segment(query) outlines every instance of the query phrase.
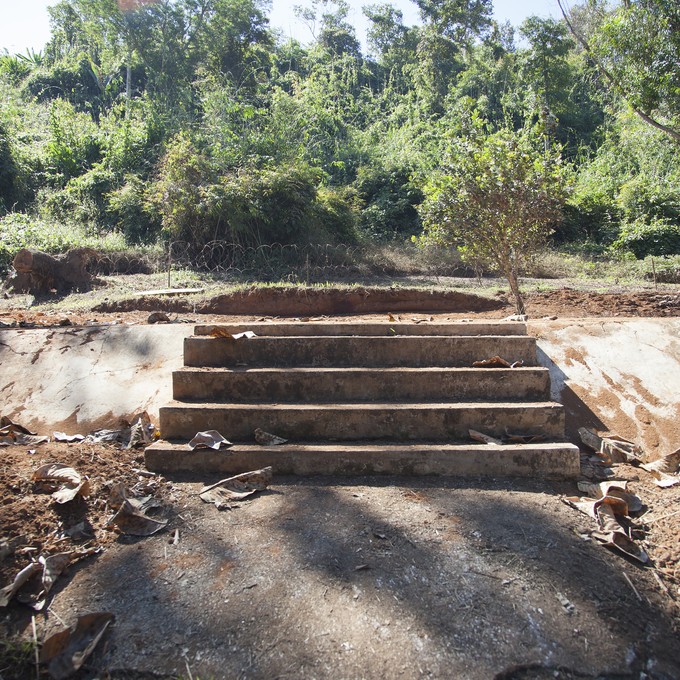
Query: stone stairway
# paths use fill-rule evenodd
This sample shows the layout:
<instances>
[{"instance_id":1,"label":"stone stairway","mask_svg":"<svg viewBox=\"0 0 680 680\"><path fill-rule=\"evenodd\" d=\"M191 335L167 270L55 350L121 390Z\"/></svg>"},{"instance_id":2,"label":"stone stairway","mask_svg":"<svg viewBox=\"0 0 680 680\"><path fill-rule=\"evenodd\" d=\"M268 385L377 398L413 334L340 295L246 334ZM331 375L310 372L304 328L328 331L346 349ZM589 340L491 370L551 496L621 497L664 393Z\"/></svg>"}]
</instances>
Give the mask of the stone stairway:
<instances>
[{"instance_id":1,"label":"stone stairway","mask_svg":"<svg viewBox=\"0 0 680 680\"><path fill-rule=\"evenodd\" d=\"M564 441L564 414L562 405L551 401L548 369L537 366L535 338L526 335L525 324L512 322L402 323L342 323L288 322L219 327L230 334L251 330L257 337L236 340L211 336L215 326L196 326L194 336L185 339L184 367L173 373L173 402L159 410L161 439L146 449L146 467L157 472L194 471L234 474L270 465L280 474L408 474L524 476L569 478L579 475L579 449ZM215 428L235 445L227 450L190 449L186 443L198 432ZM542 435L546 440L532 444L478 444L469 439L470 428L499 439L508 433ZM523 366L516 368L472 368L472 362L497 355ZM285 445L266 447L253 442L256 427L290 440Z\"/></svg>"}]
</instances>

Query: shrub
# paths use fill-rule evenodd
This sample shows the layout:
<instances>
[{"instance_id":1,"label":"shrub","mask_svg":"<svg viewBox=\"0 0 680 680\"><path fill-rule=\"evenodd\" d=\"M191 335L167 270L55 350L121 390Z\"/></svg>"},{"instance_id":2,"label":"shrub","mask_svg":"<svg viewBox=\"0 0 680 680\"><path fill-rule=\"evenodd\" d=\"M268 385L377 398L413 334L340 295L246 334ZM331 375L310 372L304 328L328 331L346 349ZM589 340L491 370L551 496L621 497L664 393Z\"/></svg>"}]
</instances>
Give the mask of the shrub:
<instances>
[{"instance_id":1,"label":"shrub","mask_svg":"<svg viewBox=\"0 0 680 680\"><path fill-rule=\"evenodd\" d=\"M364 167L359 170L355 184L356 192L361 204L359 219L359 229L371 238L382 240L419 232L421 228L417 207L424 198L423 192L411 182L411 170L405 166L390 169L382 167Z\"/></svg>"},{"instance_id":2,"label":"shrub","mask_svg":"<svg viewBox=\"0 0 680 680\"><path fill-rule=\"evenodd\" d=\"M133 175L128 175L124 184L106 195L109 220L113 226L124 234L126 241L131 244L148 244L155 241L161 228L161 216L146 199L146 185L141 179Z\"/></svg>"},{"instance_id":3,"label":"shrub","mask_svg":"<svg viewBox=\"0 0 680 680\"><path fill-rule=\"evenodd\" d=\"M60 219L79 222L97 229L105 229L114 226L108 209L107 196L115 188L117 181L116 174L99 164L87 172L70 180L64 189L55 192L49 195L46 200L46 207L49 214Z\"/></svg>"},{"instance_id":4,"label":"shrub","mask_svg":"<svg viewBox=\"0 0 680 680\"><path fill-rule=\"evenodd\" d=\"M659 218L649 221L641 219L623 225L619 237L613 244L614 249L618 251L631 251L639 260L653 254L657 256L680 254L680 225L664 219Z\"/></svg>"}]
</instances>

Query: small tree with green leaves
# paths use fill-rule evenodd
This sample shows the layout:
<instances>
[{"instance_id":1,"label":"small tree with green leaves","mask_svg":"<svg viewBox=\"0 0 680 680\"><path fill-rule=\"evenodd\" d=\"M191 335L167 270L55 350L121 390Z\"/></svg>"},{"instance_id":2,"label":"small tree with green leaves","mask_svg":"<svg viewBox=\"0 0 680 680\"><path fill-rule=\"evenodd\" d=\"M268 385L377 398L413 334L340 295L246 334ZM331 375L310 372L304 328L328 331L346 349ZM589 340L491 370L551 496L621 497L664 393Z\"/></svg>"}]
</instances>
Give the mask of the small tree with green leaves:
<instances>
[{"instance_id":1,"label":"small tree with green leaves","mask_svg":"<svg viewBox=\"0 0 680 680\"><path fill-rule=\"evenodd\" d=\"M441 169L430 179L425 191L426 197L421 207L424 231L419 241L456 247L464 259L496 270L506 277L515 300L517 314L525 314L525 308L519 287L518 278L532 258L543 246L561 217L561 210L567 195L567 172L557 151L541 149L541 137L532 130L515 131L502 129L490 135L474 134L470 138L454 140L445 156Z\"/></svg>"}]
</instances>

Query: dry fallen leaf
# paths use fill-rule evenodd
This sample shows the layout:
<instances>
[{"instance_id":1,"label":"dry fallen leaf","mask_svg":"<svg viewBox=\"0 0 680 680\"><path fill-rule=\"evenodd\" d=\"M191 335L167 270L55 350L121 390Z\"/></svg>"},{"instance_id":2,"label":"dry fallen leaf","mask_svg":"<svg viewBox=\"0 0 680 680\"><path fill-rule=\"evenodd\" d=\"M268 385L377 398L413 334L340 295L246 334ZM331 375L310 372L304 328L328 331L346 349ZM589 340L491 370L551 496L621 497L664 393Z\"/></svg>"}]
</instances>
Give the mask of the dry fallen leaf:
<instances>
[{"instance_id":1,"label":"dry fallen leaf","mask_svg":"<svg viewBox=\"0 0 680 680\"><path fill-rule=\"evenodd\" d=\"M79 617L74 629L65 629L53 635L43 642L40 654L40 662L48 665L49 675L56 680L63 680L69 677L79 670L93 651L108 627L115 619L114 614L102 612L89 614Z\"/></svg>"},{"instance_id":2,"label":"dry fallen leaf","mask_svg":"<svg viewBox=\"0 0 680 680\"><path fill-rule=\"evenodd\" d=\"M488 359L476 361L472 364L473 367L492 368L510 368L511 364L500 356L495 356Z\"/></svg>"},{"instance_id":3,"label":"dry fallen leaf","mask_svg":"<svg viewBox=\"0 0 680 680\"><path fill-rule=\"evenodd\" d=\"M243 339L250 339L258 336L252 331L247 331L240 333L233 334L226 329L219 326L214 326L210 333L210 336L216 338L220 338L237 341Z\"/></svg>"},{"instance_id":4,"label":"dry fallen leaf","mask_svg":"<svg viewBox=\"0 0 680 680\"><path fill-rule=\"evenodd\" d=\"M232 446L233 444L225 438L216 430L210 430L206 431L198 432L189 443L189 446L192 450L198 448L211 448L217 450L223 446L228 447Z\"/></svg>"},{"instance_id":5,"label":"dry fallen leaf","mask_svg":"<svg viewBox=\"0 0 680 680\"><path fill-rule=\"evenodd\" d=\"M254 434L256 442L261 445L266 446L275 446L287 443L288 440L280 437L276 435L266 432L259 428L256 428Z\"/></svg>"},{"instance_id":6,"label":"dry fallen leaf","mask_svg":"<svg viewBox=\"0 0 680 680\"><path fill-rule=\"evenodd\" d=\"M140 445L145 446L151 443L157 438L156 433L156 429L152 423L147 412L145 411L134 416L130 425L129 432L129 438L123 449L130 449Z\"/></svg>"},{"instance_id":7,"label":"dry fallen leaf","mask_svg":"<svg viewBox=\"0 0 680 680\"><path fill-rule=\"evenodd\" d=\"M56 442L69 442L67 443L76 442L80 442L84 440L85 436L80 434L68 435L62 432L54 431L53 433L53 437Z\"/></svg>"},{"instance_id":8,"label":"dry fallen leaf","mask_svg":"<svg viewBox=\"0 0 680 680\"><path fill-rule=\"evenodd\" d=\"M136 508L130 500L126 500L116 514L109 520L108 525L115 525L118 529L124 533L137 536L149 536L165 528L169 520L158 520L148 516Z\"/></svg>"},{"instance_id":9,"label":"dry fallen leaf","mask_svg":"<svg viewBox=\"0 0 680 680\"><path fill-rule=\"evenodd\" d=\"M652 462L641 465L642 468L649 472L653 477L657 486L665 488L680 484L680 476L677 474L680 470L680 448L674 452L664 456Z\"/></svg>"},{"instance_id":10,"label":"dry fallen leaf","mask_svg":"<svg viewBox=\"0 0 680 680\"><path fill-rule=\"evenodd\" d=\"M265 490L272 481L273 471L270 466L262 469L245 473L221 480L215 484L204 487L199 493L200 498L205 502L212 503L219 509L232 507L232 502L241 500L259 491Z\"/></svg>"},{"instance_id":11,"label":"dry fallen leaf","mask_svg":"<svg viewBox=\"0 0 680 680\"><path fill-rule=\"evenodd\" d=\"M10 601L23 585L37 573L42 570L42 566L36 562L32 562L21 570L15 577L14 581L9 585L0 590L0 607L6 607Z\"/></svg>"},{"instance_id":12,"label":"dry fallen leaf","mask_svg":"<svg viewBox=\"0 0 680 680\"><path fill-rule=\"evenodd\" d=\"M45 482L54 486L59 485L61 486L51 494L56 502L62 504L70 501L78 495L86 497L90 495L90 487L89 482L86 477L82 477L76 470L66 465L59 463L49 463L38 468L34 473L32 479L37 482Z\"/></svg>"},{"instance_id":13,"label":"dry fallen leaf","mask_svg":"<svg viewBox=\"0 0 680 680\"><path fill-rule=\"evenodd\" d=\"M634 494L626 491L627 482L623 481L608 480L599 483L583 482L578 482L578 489L593 498L615 497L624 501L627 505L628 513L637 513L641 511L642 507L642 501Z\"/></svg>"},{"instance_id":14,"label":"dry fallen leaf","mask_svg":"<svg viewBox=\"0 0 680 680\"><path fill-rule=\"evenodd\" d=\"M0 419L0 435L12 435L21 434L34 436L38 433L33 432L30 430L19 424L15 423L6 416L2 416Z\"/></svg>"},{"instance_id":15,"label":"dry fallen leaf","mask_svg":"<svg viewBox=\"0 0 680 680\"><path fill-rule=\"evenodd\" d=\"M471 429L468 431L471 439L482 443L496 445L502 445L502 441L493 437L477 431Z\"/></svg>"}]
</instances>

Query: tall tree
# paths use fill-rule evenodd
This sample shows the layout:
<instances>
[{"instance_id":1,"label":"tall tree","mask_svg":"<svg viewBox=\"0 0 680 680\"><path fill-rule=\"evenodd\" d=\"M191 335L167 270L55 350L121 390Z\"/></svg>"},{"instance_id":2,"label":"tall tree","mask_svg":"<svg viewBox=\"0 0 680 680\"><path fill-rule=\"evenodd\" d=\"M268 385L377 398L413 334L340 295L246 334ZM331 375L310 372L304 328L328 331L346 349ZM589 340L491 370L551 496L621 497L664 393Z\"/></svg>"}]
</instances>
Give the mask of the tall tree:
<instances>
[{"instance_id":1,"label":"tall tree","mask_svg":"<svg viewBox=\"0 0 680 680\"><path fill-rule=\"evenodd\" d=\"M674 0L625 0L609 12L603 13L589 37L580 31L564 0L558 0L563 15L573 34L595 62L609 84L627 103L640 118L680 142L680 27L680 4Z\"/></svg>"}]
</instances>

